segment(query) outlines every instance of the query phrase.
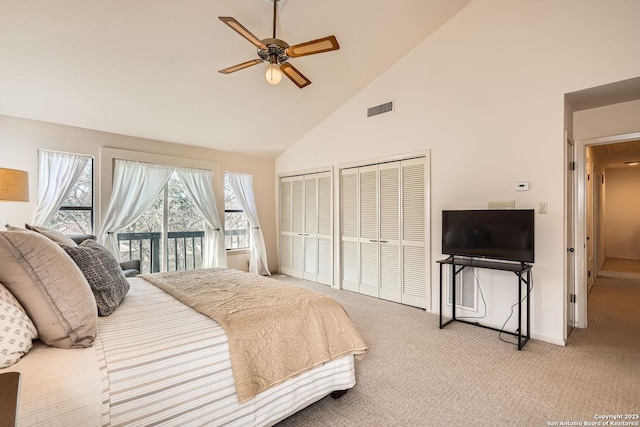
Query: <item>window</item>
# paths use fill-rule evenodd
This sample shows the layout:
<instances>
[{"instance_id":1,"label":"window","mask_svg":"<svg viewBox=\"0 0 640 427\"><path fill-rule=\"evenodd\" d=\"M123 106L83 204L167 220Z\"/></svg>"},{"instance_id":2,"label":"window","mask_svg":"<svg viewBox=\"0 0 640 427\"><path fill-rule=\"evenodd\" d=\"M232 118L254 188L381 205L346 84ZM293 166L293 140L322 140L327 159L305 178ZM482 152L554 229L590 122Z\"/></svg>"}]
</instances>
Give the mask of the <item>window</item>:
<instances>
[{"instance_id":1,"label":"window","mask_svg":"<svg viewBox=\"0 0 640 427\"><path fill-rule=\"evenodd\" d=\"M82 172L65 197L60 208L48 222L45 226L65 234L93 234L94 220L93 185L93 159L90 159L87 163Z\"/></svg>"},{"instance_id":2,"label":"window","mask_svg":"<svg viewBox=\"0 0 640 427\"><path fill-rule=\"evenodd\" d=\"M250 247L249 230L249 222L246 215L243 210L232 189L226 171L224 175L225 213L225 246L227 250L240 249L245 249Z\"/></svg>"},{"instance_id":3,"label":"window","mask_svg":"<svg viewBox=\"0 0 640 427\"><path fill-rule=\"evenodd\" d=\"M187 192L175 171L171 175L167 183L154 202L143 214L139 219L118 235L121 260L140 259L143 272L177 271L202 268L203 256L203 241L205 234L204 218ZM161 263L167 268L162 270Z\"/></svg>"}]
</instances>

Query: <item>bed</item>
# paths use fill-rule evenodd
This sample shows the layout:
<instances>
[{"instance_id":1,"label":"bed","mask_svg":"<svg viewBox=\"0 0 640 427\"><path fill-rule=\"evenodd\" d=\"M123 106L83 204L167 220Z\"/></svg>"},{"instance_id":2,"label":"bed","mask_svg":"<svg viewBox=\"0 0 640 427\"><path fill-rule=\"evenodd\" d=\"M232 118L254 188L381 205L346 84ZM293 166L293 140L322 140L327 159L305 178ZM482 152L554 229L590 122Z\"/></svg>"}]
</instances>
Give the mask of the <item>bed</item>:
<instances>
[{"instance_id":1,"label":"bed","mask_svg":"<svg viewBox=\"0 0 640 427\"><path fill-rule=\"evenodd\" d=\"M326 343L321 344L331 350L328 354L309 361L309 369L298 369L253 388L247 393L246 381L240 383L230 347L237 348L236 338L230 338L220 322L180 301L189 299L183 288L168 292L162 289L173 278L160 275L162 280L154 285L157 275L125 279L129 288L115 309L107 316L96 316L95 337L90 346L59 348L34 340L32 348L15 363L0 372L21 372L21 383L18 414L19 425L79 425L96 426L175 425L255 426L272 425L331 393L351 389L356 383L354 358L363 355L366 348L347 316L340 320L338 333L332 332L324 318L320 329L327 328ZM260 286L289 286L270 279L226 269L202 270L211 276L224 276L229 283L258 281ZM6 262L7 233L0 235L0 264ZM346 347L335 343L330 335L351 335ZM256 358L270 352L268 343L257 345ZM85 340L82 327L74 329L78 343ZM0 272L0 281L9 287L8 271ZM12 251L24 251L23 245L17 244L13 234ZM279 316L290 316L287 309L279 308ZM51 267L37 266L33 269L51 271ZM30 234L27 240L44 241ZM59 246L55 245L48 250L56 252ZM292 293L292 288L285 288L285 293ZM286 360L284 365L297 363ZM309 357L295 355L293 359ZM197 295L195 306L202 297ZM197 282L188 278L185 283ZM189 272L197 276L202 272Z\"/></svg>"}]
</instances>

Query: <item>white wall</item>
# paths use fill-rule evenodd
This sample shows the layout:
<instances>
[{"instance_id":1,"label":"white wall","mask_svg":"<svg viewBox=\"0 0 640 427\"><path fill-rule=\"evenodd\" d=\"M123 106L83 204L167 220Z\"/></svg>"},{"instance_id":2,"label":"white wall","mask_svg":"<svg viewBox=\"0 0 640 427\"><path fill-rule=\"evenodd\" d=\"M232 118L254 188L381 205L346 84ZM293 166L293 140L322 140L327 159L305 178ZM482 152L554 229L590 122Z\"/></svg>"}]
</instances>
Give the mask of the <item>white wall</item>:
<instances>
[{"instance_id":1,"label":"white wall","mask_svg":"<svg viewBox=\"0 0 640 427\"><path fill-rule=\"evenodd\" d=\"M574 136L577 141L582 140L638 132L640 132L640 100L636 100L587 110L579 111L574 113Z\"/></svg>"},{"instance_id":2,"label":"white wall","mask_svg":"<svg viewBox=\"0 0 640 427\"><path fill-rule=\"evenodd\" d=\"M637 24L640 2L633 0L567 0L560 2L553 0L476 0L355 97L276 159L276 173L340 164L431 149L431 218L432 288L431 311L437 311L438 272L434 262L441 257L441 211L446 208L485 208L488 200L515 199L517 208L536 208L541 201L548 202L549 214L536 216L536 262L533 269L535 280L532 299L532 336L551 342L563 343L565 334L564 211L564 94L640 75L640 28ZM481 281L492 314L487 321L496 324L507 318L515 293L515 280L496 273L482 272ZM396 112L366 119L366 108L390 99L396 100ZM514 192L514 182L530 181L530 192Z\"/></svg>"},{"instance_id":3,"label":"white wall","mask_svg":"<svg viewBox=\"0 0 640 427\"><path fill-rule=\"evenodd\" d=\"M266 243L270 271L277 271L277 252L275 207L273 201L276 195L273 183L275 179L274 159L247 156L190 146L132 137L37 121L4 116L0 115L0 167L5 167L29 171L30 203L0 202L0 210L6 222L17 225L32 221L35 213L37 197L37 149L47 149L92 155L96 160L96 165L100 164L99 159L100 147L110 147L184 158L188 165L191 158L195 164L204 161L219 163L223 171L252 173L257 206ZM96 166L95 197L98 204L98 218L106 214L108 195L97 194L102 186L97 178L101 175ZM248 271L247 261L249 257L248 250L230 255L228 262L230 267ZM218 183L216 186L219 211L223 212L224 208L222 183Z\"/></svg>"},{"instance_id":4,"label":"white wall","mask_svg":"<svg viewBox=\"0 0 640 427\"><path fill-rule=\"evenodd\" d=\"M606 196L605 213L607 219L605 225L605 256L610 257L640 260L640 166L624 168L607 168L605 175Z\"/></svg>"}]
</instances>

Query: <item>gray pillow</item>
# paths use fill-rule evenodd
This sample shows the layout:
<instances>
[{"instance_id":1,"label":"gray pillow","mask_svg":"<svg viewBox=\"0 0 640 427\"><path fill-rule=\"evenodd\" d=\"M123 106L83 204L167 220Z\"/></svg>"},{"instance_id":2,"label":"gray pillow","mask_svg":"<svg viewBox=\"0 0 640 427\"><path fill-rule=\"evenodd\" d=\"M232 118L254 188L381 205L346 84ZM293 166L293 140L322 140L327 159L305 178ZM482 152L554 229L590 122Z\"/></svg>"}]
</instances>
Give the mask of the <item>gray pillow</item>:
<instances>
[{"instance_id":1,"label":"gray pillow","mask_svg":"<svg viewBox=\"0 0 640 427\"><path fill-rule=\"evenodd\" d=\"M128 282L119 264L112 254L103 246L93 240L89 239L84 241L78 246L74 247L62 244L60 245L75 262L80 269L87 280L91 288L96 301L99 316L109 316L117 307L122 302L130 287Z\"/></svg>"},{"instance_id":2,"label":"gray pillow","mask_svg":"<svg viewBox=\"0 0 640 427\"><path fill-rule=\"evenodd\" d=\"M97 312L95 299L87 281L72 259L54 242L36 232L26 231L0 231L0 280L16 298L24 308L36 327L39 337L45 344L61 348L90 347L93 343L96 334Z\"/></svg>"},{"instance_id":3,"label":"gray pillow","mask_svg":"<svg viewBox=\"0 0 640 427\"><path fill-rule=\"evenodd\" d=\"M39 233L57 243L65 244L71 246L76 246L76 243L72 239L60 232L43 227L31 225L26 223L25 224L26 229Z\"/></svg>"}]
</instances>

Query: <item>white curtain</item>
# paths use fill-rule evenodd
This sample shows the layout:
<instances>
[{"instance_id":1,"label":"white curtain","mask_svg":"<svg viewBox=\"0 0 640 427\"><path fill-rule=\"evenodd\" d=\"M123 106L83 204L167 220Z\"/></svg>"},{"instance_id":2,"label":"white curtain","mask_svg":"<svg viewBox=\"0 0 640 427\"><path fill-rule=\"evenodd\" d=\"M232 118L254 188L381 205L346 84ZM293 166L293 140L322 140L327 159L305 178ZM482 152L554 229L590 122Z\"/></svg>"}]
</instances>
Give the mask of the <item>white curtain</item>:
<instances>
[{"instance_id":1,"label":"white curtain","mask_svg":"<svg viewBox=\"0 0 640 427\"><path fill-rule=\"evenodd\" d=\"M76 182L86 166L91 157L83 155L39 150L38 155L39 160L38 193L37 207L33 223L39 226L46 226L51 219L57 212L71 189Z\"/></svg>"},{"instance_id":2,"label":"white curtain","mask_svg":"<svg viewBox=\"0 0 640 427\"><path fill-rule=\"evenodd\" d=\"M114 254L119 261L120 257L117 238L117 233L123 230L136 221L153 202L162 190L173 172L174 168L160 165L121 160L115 159L112 194L107 213L101 228L100 242Z\"/></svg>"},{"instance_id":3,"label":"white curtain","mask_svg":"<svg viewBox=\"0 0 640 427\"><path fill-rule=\"evenodd\" d=\"M251 226L250 233L251 244L250 253L250 263L249 270L251 273L263 275L270 275L268 268L267 257L263 234L260 228L254 194L252 186L252 175L226 172L232 189L243 209L248 219Z\"/></svg>"},{"instance_id":4,"label":"white curtain","mask_svg":"<svg viewBox=\"0 0 640 427\"><path fill-rule=\"evenodd\" d=\"M220 219L218 211L212 182L213 178L210 171L194 169L181 169L179 167L176 171L180 180L184 185L194 203L204 217L206 222L203 252L203 268L218 267L227 267L227 261L224 237L224 231Z\"/></svg>"}]
</instances>

